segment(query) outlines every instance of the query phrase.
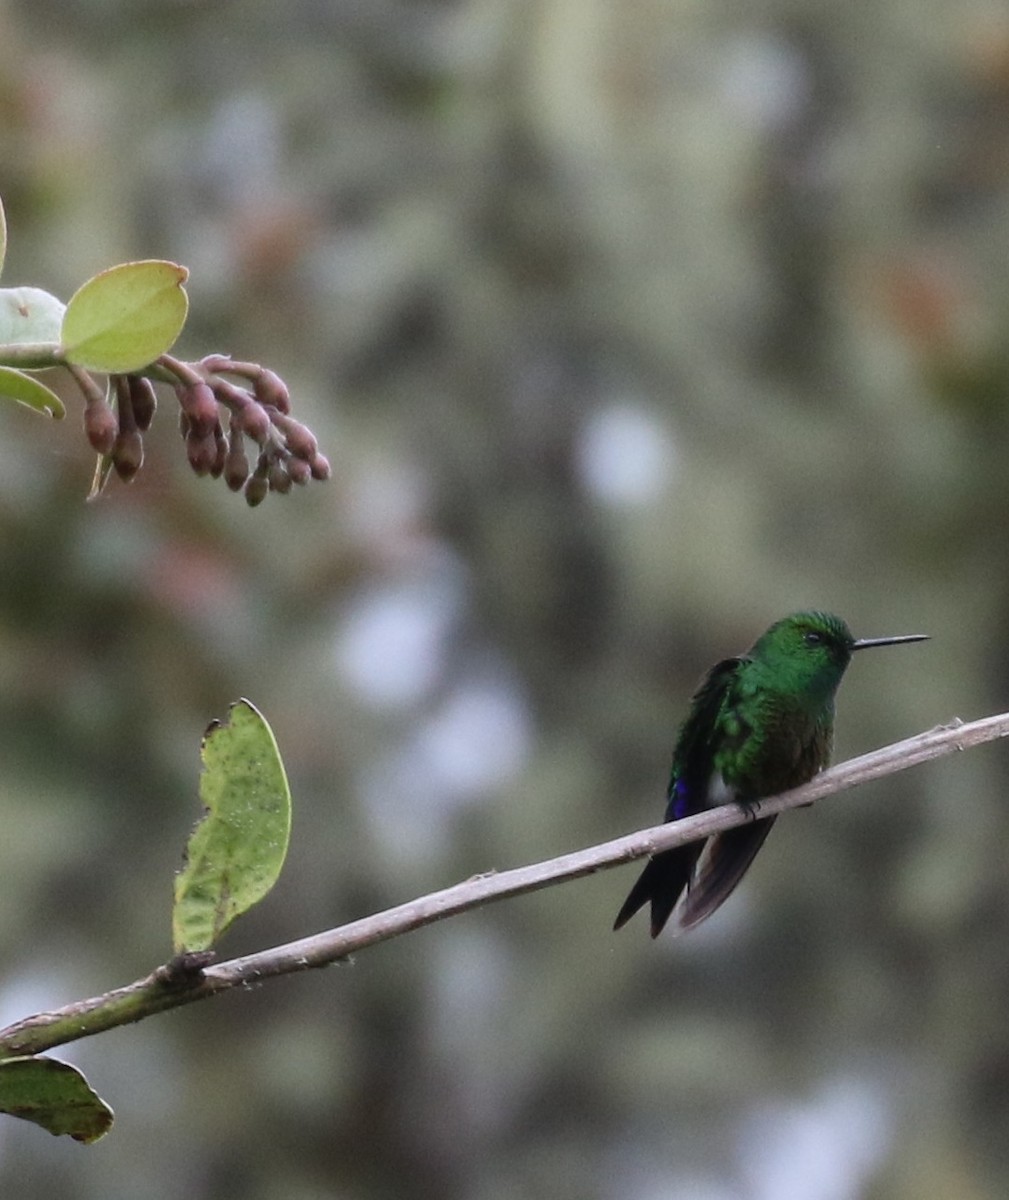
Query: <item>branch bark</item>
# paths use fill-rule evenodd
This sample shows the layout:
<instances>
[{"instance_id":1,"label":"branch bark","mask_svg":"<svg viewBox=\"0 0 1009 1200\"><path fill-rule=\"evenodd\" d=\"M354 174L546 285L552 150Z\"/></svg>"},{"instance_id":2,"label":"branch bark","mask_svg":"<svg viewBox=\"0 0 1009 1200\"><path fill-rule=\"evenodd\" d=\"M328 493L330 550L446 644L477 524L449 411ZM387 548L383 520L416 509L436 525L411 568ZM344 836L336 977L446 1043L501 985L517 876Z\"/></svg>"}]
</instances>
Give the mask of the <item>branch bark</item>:
<instances>
[{"instance_id":1,"label":"branch bark","mask_svg":"<svg viewBox=\"0 0 1009 1200\"><path fill-rule=\"evenodd\" d=\"M671 823L649 828L602 844L531 865L500 872L492 871L357 921L260 952L210 965L175 963L159 967L148 976L126 986L54 1011L31 1015L0 1031L0 1057L40 1053L56 1046L268 978L345 961L357 951L477 907L575 879L718 833L752 819L738 805L729 805ZM933 759L1009 735L1009 712L965 724L960 719L833 767L800 788L760 801L755 816L778 814Z\"/></svg>"}]
</instances>

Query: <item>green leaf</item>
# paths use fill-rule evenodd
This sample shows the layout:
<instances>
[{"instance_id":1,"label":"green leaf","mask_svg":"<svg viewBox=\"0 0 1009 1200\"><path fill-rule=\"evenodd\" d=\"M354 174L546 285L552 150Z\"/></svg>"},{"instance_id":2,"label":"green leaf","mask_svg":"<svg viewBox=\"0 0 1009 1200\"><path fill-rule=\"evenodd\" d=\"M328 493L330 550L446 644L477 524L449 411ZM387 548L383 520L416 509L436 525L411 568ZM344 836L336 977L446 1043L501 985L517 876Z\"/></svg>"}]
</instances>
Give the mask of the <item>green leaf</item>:
<instances>
[{"instance_id":1,"label":"green leaf","mask_svg":"<svg viewBox=\"0 0 1009 1200\"><path fill-rule=\"evenodd\" d=\"M31 376L11 368L0 366L0 395L14 400L46 415L59 419L65 417L65 409L61 400L53 391Z\"/></svg>"},{"instance_id":2,"label":"green leaf","mask_svg":"<svg viewBox=\"0 0 1009 1200\"><path fill-rule=\"evenodd\" d=\"M266 721L250 702L242 700L232 705L228 723L213 722L203 738L200 795L207 812L190 835L184 868L176 875L173 920L173 938L175 953L208 949L231 923L271 890L284 863L290 834L291 802L287 779L273 734Z\"/></svg>"},{"instance_id":3,"label":"green leaf","mask_svg":"<svg viewBox=\"0 0 1009 1200\"><path fill-rule=\"evenodd\" d=\"M53 343L54 350L60 338L60 332L66 308L59 299L44 290L33 287L0 288L0 344Z\"/></svg>"},{"instance_id":4,"label":"green leaf","mask_svg":"<svg viewBox=\"0 0 1009 1200\"><path fill-rule=\"evenodd\" d=\"M2 198L0 198L0 273L2 270L5 258L7 235L6 221Z\"/></svg>"},{"instance_id":5,"label":"green leaf","mask_svg":"<svg viewBox=\"0 0 1009 1200\"><path fill-rule=\"evenodd\" d=\"M0 1061L0 1111L38 1124L54 1135L68 1135L81 1143L91 1143L101 1138L111 1127L114 1116L112 1109L94 1092L83 1075L74 1067L58 1060L40 1057L23 1056Z\"/></svg>"},{"instance_id":6,"label":"green leaf","mask_svg":"<svg viewBox=\"0 0 1009 1200\"><path fill-rule=\"evenodd\" d=\"M188 309L188 298L182 285L188 277L187 269L175 263L159 260L145 260L118 265L96 275L81 286L68 303L60 336L62 353L68 361L92 371L126 373L147 366L171 348L184 325Z\"/></svg>"}]
</instances>

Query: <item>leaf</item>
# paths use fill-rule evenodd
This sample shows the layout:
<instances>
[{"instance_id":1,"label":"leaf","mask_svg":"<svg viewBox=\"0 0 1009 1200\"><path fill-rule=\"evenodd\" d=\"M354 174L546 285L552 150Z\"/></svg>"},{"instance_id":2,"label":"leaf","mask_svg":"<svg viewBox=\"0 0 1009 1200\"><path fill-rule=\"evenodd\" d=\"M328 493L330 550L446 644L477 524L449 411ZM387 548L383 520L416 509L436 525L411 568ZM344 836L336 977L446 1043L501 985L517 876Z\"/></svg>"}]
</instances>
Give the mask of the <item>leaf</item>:
<instances>
[{"instance_id":1,"label":"leaf","mask_svg":"<svg viewBox=\"0 0 1009 1200\"><path fill-rule=\"evenodd\" d=\"M68 1135L81 1143L93 1143L107 1133L114 1119L113 1111L92 1089L83 1075L75 1067L58 1060L41 1057L23 1056L0 1061L0 1111L35 1123L55 1135Z\"/></svg>"},{"instance_id":2,"label":"leaf","mask_svg":"<svg viewBox=\"0 0 1009 1200\"><path fill-rule=\"evenodd\" d=\"M207 811L190 836L184 868L176 875L173 920L173 938L175 953L208 949L234 920L270 892L284 863L290 834L291 804L287 778L272 731L263 717L247 699L231 705L229 723L212 722L203 739L202 754L204 769L200 782L200 795Z\"/></svg>"},{"instance_id":3,"label":"leaf","mask_svg":"<svg viewBox=\"0 0 1009 1200\"><path fill-rule=\"evenodd\" d=\"M66 308L59 299L42 289L26 286L0 289L0 344L52 343L54 349L60 338L60 332ZM51 359L43 365L52 365Z\"/></svg>"},{"instance_id":4,"label":"leaf","mask_svg":"<svg viewBox=\"0 0 1009 1200\"><path fill-rule=\"evenodd\" d=\"M120 264L98 274L82 285L68 303L60 335L61 351L67 361L93 371L120 373L135 371L150 364L172 347L184 324L188 310L188 298L182 285L188 277L187 269L175 263L159 260L146 260Z\"/></svg>"},{"instance_id":5,"label":"leaf","mask_svg":"<svg viewBox=\"0 0 1009 1200\"><path fill-rule=\"evenodd\" d=\"M33 377L15 369L0 366L0 395L14 400L53 418L62 419L65 415L65 408L59 397L49 388Z\"/></svg>"}]
</instances>

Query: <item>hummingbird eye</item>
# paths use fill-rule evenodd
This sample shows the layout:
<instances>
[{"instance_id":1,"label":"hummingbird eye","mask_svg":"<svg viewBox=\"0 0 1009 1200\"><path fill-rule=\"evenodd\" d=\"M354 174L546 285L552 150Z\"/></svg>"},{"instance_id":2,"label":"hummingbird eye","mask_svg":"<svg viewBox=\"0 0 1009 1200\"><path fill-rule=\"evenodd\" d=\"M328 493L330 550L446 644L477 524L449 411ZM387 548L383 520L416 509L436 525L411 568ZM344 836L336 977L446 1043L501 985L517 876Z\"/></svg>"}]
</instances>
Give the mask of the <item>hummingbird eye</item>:
<instances>
[{"instance_id":1,"label":"hummingbird eye","mask_svg":"<svg viewBox=\"0 0 1009 1200\"><path fill-rule=\"evenodd\" d=\"M804 633L804 641L807 646L816 646L822 644L823 640L823 635L813 629Z\"/></svg>"}]
</instances>

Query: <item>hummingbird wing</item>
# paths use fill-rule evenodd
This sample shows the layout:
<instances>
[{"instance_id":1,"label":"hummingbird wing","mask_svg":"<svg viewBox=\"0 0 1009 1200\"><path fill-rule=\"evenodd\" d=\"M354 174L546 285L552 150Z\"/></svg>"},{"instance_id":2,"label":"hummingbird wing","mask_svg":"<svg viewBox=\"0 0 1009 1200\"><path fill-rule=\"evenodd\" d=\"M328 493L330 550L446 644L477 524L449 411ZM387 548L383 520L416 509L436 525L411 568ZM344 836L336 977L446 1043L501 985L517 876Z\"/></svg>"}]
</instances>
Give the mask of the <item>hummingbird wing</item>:
<instances>
[{"instance_id":1,"label":"hummingbird wing","mask_svg":"<svg viewBox=\"0 0 1009 1200\"><path fill-rule=\"evenodd\" d=\"M719 724L719 717L744 658L736 656L717 663L707 674L693 697L689 714L680 731L674 752L665 820L673 821L709 808L713 758L712 738ZM704 843L691 843L653 856L646 865L617 915L613 930L621 928L639 909L651 902L651 937L657 937L666 924L694 876Z\"/></svg>"},{"instance_id":2,"label":"hummingbird wing","mask_svg":"<svg viewBox=\"0 0 1009 1200\"><path fill-rule=\"evenodd\" d=\"M825 709L809 725L797 720L795 712L783 711L778 696L762 714L758 724L763 736L756 738L752 714L747 716L734 687L729 686L724 711L733 718L725 723L732 731L723 728L716 756L724 765L726 753L736 764L732 774L737 786L725 790L741 804L794 787L810 779L829 761L832 735L832 708ZM691 928L715 911L737 886L763 844L776 818L766 816L714 836L706 842L687 888L674 914L681 929ZM755 762L760 763L760 770L754 775ZM721 782L720 769L714 776Z\"/></svg>"}]
</instances>

